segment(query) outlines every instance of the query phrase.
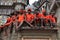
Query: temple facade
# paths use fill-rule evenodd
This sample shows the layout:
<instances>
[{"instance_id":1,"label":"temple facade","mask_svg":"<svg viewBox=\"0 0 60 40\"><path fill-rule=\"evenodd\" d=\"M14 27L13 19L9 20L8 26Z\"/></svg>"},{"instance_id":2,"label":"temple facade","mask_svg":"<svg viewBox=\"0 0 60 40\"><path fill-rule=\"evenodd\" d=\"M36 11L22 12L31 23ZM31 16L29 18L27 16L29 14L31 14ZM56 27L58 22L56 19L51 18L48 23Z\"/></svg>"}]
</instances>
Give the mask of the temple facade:
<instances>
[{"instance_id":1,"label":"temple facade","mask_svg":"<svg viewBox=\"0 0 60 40\"><path fill-rule=\"evenodd\" d=\"M38 3L41 2L41 4L38 5L35 5L38 10L38 6L41 5L41 9L42 7L45 6L45 9L48 10L48 12L55 12L55 15L57 17L57 23L56 23L57 24L56 27L53 28L51 29L51 28L46 28L46 29L38 28L38 25L37 28L34 28L32 29L31 26L29 26L30 24L26 23L26 22L23 22L23 24L21 24L21 28L20 28L20 31L18 33L14 33L14 30L13 33L7 37L2 35L2 38L3 40L60 40L60 25L59 24L60 24L60 0L46 0L45 2L44 0L39 0ZM16 10L20 10L22 8L22 9L25 9L25 8L29 4L29 0L2 0L0 1L0 15L9 15L12 12ZM46 1L49 1L47 2L48 4L46 4ZM46 6L48 9L46 9ZM42 10L39 8L39 10ZM44 4L45 3L45 5ZM49 5L47 6L47 5ZM34 5L34 4L33 4ZM32 25L32 24L31 24Z\"/></svg>"}]
</instances>

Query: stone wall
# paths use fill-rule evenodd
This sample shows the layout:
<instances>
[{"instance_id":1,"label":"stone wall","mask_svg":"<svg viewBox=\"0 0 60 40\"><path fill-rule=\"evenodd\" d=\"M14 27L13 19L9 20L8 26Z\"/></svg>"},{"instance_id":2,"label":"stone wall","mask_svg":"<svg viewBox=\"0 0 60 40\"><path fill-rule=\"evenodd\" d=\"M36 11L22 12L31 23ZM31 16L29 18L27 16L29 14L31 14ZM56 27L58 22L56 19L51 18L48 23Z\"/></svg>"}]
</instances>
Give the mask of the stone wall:
<instances>
[{"instance_id":1,"label":"stone wall","mask_svg":"<svg viewBox=\"0 0 60 40\"><path fill-rule=\"evenodd\" d=\"M60 8L57 8L56 13L57 20L57 24L59 29L58 30L58 40L60 40Z\"/></svg>"}]
</instances>

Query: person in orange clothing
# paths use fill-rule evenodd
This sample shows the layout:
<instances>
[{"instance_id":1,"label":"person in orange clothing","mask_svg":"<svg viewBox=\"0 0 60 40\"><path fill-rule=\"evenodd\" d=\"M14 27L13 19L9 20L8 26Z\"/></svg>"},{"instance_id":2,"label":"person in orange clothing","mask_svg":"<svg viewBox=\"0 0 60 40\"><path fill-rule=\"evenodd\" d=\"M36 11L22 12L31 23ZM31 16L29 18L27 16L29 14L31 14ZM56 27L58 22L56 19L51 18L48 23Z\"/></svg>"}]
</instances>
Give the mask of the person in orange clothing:
<instances>
[{"instance_id":1,"label":"person in orange clothing","mask_svg":"<svg viewBox=\"0 0 60 40\"><path fill-rule=\"evenodd\" d=\"M46 16L46 20L45 20L48 24L48 20L51 20L52 16L49 14Z\"/></svg>"},{"instance_id":2,"label":"person in orange clothing","mask_svg":"<svg viewBox=\"0 0 60 40\"><path fill-rule=\"evenodd\" d=\"M19 23L23 21L24 21L24 15L25 14L21 13L17 15L18 17L18 21Z\"/></svg>"},{"instance_id":3,"label":"person in orange clothing","mask_svg":"<svg viewBox=\"0 0 60 40\"><path fill-rule=\"evenodd\" d=\"M10 32L9 27L12 23L13 21L11 17L11 16L7 18L7 21L5 25L4 24L5 28L5 34L8 35L8 29Z\"/></svg>"},{"instance_id":4,"label":"person in orange clothing","mask_svg":"<svg viewBox=\"0 0 60 40\"><path fill-rule=\"evenodd\" d=\"M37 18L43 18L44 19L45 18L45 14L43 13L41 13L37 12L36 15Z\"/></svg>"},{"instance_id":5,"label":"person in orange clothing","mask_svg":"<svg viewBox=\"0 0 60 40\"><path fill-rule=\"evenodd\" d=\"M4 25L5 26L9 26L12 22L12 18L10 16L9 18L8 16L7 21Z\"/></svg>"},{"instance_id":6,"label":"person in orange clothing","mask_svg":"<svg viewBox=\"0 0 60 40\"><path fill-rule=\"evenodd\" d=\"M32 23L33 19L34 21L34 16L31 12L31 9L28 9L28 13L26 13L26 20L27 22Z\"/></svg>"},{"instance_id":7,"label":"person in orange clothing","mask_svg":"<svg viewBox=\"0 0 60 40\"><path fill-rule=\"evenodd\" d=\"M52 18L51 19L51 24L52 26L50 27L55 27L56 25L56 20L55 13L51 13Z\"/></svg>"},{"instance_id":8,"label":"person in orange clothing","mask_svg":"<svg viewBox=\"0 0 60 40\"><path fill-rule=\"evenodd\" d=\"M45 27L45 23L46 11L44 8L42 11L43 12L39 14L41 26L43 29Z\"/></svg>"},{"instance_id":9,"label":"person in orange clothing","mask_svg":"<svg viewBox=\"0 0 60 40\"><path fill-rule=\"evenodd\" d=\"M11 13L12 16L11 17L13 22L12 23L10 29L10 33L14 32L13 31L13 27L14 28L16 29L17 23L17 11L13 11L15 12Z\"/></svg>"},{"instance_id":10,"label":"person in orange clothing","mask_svg":"<svg viewBox=\"0 0 60 40\"><path fill-rule=\"evenodd\" d=\"M56 22L56 21L53 13L50 13L50 14L46 16L46 23L49 23L52 28L55 24Z\"/></svg>"},{"instance_id":11,"label":"person in orange clothing","mask_svg":"<svg viewBox=\"0 0 60 40\"><path fill-rule=\"evenodd\" d=\"M17 21L18 23L16 29L20 28L20 27L24 20L25 19L24 14L22 11L18 11L17 16Z\"/></svg>"},{"instance_id":12,"label":"person in orange clothing","mask_svg":"<svg viewBox=\"0 0 60 40\"><path fill-rule=\"evenodd\" d=\"M52 16L49 14L48 14L45 19L46 25L47 28L49 26L50 28L51 24L51 20Z\"/></svg>"},{"instance_id":13,"label":"person in orange clothing","mask_svg":"<svg viewBox=\"0 0 60 40\"><path fill-rule=\"evenodd\" d=\"M36 21L37 25L36 23L37 26L41 26L40 22L41 22L40 18L41 16L39 12L35 12L36 14Z\"/></svg>"},{"instance_id":14,"label":"person in orange clothing","mask_svg":"<svg viewBox=\"0 0 60 40\"><path fill-rule=\"evenodd\" d=\"M6 36L8 35L8 32L7 31L9 27L12 22L12 19L10 15L7 19L6 23L3 25L1 26L3 26L3 30Z\"/></svg>"},{"instance_id":15,"label":"person in orange clothing","mask_svg":"<svg viewBox=\"0 0 60 40\"><path fill-rule=\"evenodd\" d=\"M15 21L16 17L16 12L15 14L14 12L9 15L11 16L7 18L7 22L2 26L4 26L5 34L6 35L8 35L8 30L11 34L12 33L13 27L13 25Z\"/></svg>"},{"instance_id":16,"label":"person in orange clothing","mask_svg":"<svg viewBox=\"0 0 60 40\"><path fill-rule=\"evenodd\" d=\"M9 26L12 22L12 18L10 17L8 17L6 23L0 27L1 28L6 27L4 26Z\"/></svg>"}]
</instances>

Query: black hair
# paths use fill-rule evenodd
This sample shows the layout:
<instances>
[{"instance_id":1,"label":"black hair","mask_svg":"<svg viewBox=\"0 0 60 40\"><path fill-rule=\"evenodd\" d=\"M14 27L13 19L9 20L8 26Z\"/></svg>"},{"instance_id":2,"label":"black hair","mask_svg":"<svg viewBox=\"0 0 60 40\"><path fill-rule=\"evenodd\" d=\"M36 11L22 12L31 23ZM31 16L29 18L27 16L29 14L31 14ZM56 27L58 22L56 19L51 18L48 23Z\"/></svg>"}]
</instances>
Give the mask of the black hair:
<instances>
[{"instance_id":1,"label":"black hair","mask_svg":"<svg viewBox=\"0 0 60 40\"><path fill-rule=\"evenodd\" d=\"M46 12L42 14L46 16L48 14Z\"/></svg>"},{"instance_id":2,"label":"black hair","mask_svg":"<svg viewBox=\"0 0 60 40\"><path fill-rule=\"evenodd\" d=\"M17 17L17 12L15 11L10 15L16 15Z\"/></svg>"},{"instance_id":3,"label":"black hair","mask_svg":"<svg viewBox=\"0 0 60 40\"><path fill-rule=\"evenodd\" d=\"M37 15L40 13L36 12L36 16Z\"/></svg>"},{"instance_id":4,"label":"black hair","mask_svg":"<svg viewBox=\"0 0 60 40\"><path fill-rule=\"evenodd\" d=\"M17 11L15 12L18 14L21 12Z\"/></svg>"},{"instance_id":5,"label":"black hair","mask_svg":"<svg viewBox=\"0 0 60 40\"><path fill-rule=\"evenodd\" d=\"M14 15L14 13L10 13L9 17L10 15L10 17Z\"/></svg>"}]
</instances>

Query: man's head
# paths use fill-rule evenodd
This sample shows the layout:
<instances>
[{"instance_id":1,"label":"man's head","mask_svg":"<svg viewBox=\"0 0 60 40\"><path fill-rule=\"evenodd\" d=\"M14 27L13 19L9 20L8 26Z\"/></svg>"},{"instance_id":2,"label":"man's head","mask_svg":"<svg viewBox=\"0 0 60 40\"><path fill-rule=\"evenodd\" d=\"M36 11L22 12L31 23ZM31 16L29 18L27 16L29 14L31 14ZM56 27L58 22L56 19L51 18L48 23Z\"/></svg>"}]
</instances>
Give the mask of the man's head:
<instances>
[{"instance_id":1,"label":"man's head","mask_svg":"<svg viewBox=\"0 0 60 40\"><path fill-rule=\"evenodd\" d=\"M42 12L45 16L46 14L46 10L44 9L43 8Z\"/></svg>"},{"instance_id":2,"label":"man's head","mask_svg":"<svg viewBox=\"0 0 60 40\"><path fill-rule=\"evenodd\" d=\"M26 13L26 10L23 10L23 13Z\"/></svg>"},{"instance_id":3,"label":"man's head","mask_svg":"<svg viewBox=\"0 0 60 40\"><path fill-rule=\"evenodd\" d=\"M13 15L17 15L17 11L15 11L14 10Z\"/></svg>"},{"instance_id":4,"label":"man's head","mask_svg":"<svg viewBox=\"0 0 60 40\"><path fill-rule=\"evenodd\" d=\"M38 13L40 12L36 11L36 15L40 14Z\"/></svg>"},{"instance_id":5,"label":"man's head","mask_svg":"<svg viewBox=\"0 0 60 40\"><path fill-rule=\"evenodd\" d=\"M30 14L31 13L31 9L28 9L28 13Z\"/></svg>"},{"instance_id":6,"label":"man's head","mask_svg":"<svg viewBox=\"0 0 60 40\"><path fill-rule=\"evenodd\" d=\"M42 13L46 13L46 10L44 9L43 8Z\"/></svg>"},{"instance_id":7,"label":"man's head","mask_svg":"<svg viewBox=\"0 0 60 40\"><path fill-rule=\"evenodd\" d=\"M21 13L18 11L16 11L17 16L19 14Z\"/></svg>"},{"instance_id":8,"label":"man's head","mask_svg":"<svg viewBox=\"0 0 60 40\"><path fill-rule=\"evenodd\" d=\"M14 12L10 14L10 16L14 15Z\"/></svg>"},{"instance_id":9,"label":"man's head","mask_svg":"<svg viewBox=\"0 0 60 40\"><path fill-rule=\"evenodd\" d=\"M22 14L23 13L23 9L20 9L20 13Z\"/></svg>"}]
</instances>

